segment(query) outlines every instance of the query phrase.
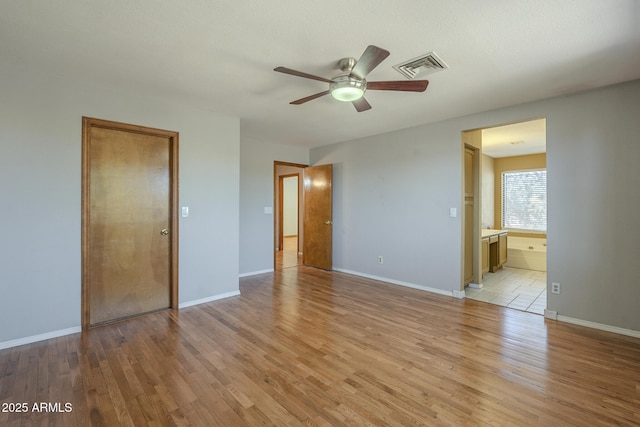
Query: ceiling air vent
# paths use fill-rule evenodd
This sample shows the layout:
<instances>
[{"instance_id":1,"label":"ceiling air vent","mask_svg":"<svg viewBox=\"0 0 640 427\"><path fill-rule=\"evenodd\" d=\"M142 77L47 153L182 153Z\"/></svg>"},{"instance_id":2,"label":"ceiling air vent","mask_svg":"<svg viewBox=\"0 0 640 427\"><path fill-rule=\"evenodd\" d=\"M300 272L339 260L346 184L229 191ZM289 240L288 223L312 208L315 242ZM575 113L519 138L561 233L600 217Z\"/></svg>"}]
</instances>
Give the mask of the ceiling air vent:
<instances>
[{"instance_id":1,"label":"ceiling air vent","mask_svg":"<svg viewBox=\"0 0 640 427\"><path fill-rule=\"evenodd\" d=\"M445 69L449 68L444 61L437 56L435 52L431 52L419 57L404 62L392 67L409 79L413 79Z\"/></svg>"}]
</instances>

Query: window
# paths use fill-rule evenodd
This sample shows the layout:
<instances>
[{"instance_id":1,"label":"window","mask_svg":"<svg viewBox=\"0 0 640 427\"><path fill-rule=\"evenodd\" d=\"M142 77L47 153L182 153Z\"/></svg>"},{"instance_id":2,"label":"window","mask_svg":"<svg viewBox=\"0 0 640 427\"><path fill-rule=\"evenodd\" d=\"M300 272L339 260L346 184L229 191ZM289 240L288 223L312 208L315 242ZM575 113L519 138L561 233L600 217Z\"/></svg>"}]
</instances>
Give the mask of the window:
<instances>
[{"instance_id":1,"label":"window","mask_svg":"<svg viewBox=\"0 0 640 427\"><path fill-rule=\"evenodd\" d=\"M527 171L517 171L503 172L502 177L502 228L511 229L535 232L546 232L547 223L546 206L546 170L531 170Z\"/></svg>"}]
</instances>

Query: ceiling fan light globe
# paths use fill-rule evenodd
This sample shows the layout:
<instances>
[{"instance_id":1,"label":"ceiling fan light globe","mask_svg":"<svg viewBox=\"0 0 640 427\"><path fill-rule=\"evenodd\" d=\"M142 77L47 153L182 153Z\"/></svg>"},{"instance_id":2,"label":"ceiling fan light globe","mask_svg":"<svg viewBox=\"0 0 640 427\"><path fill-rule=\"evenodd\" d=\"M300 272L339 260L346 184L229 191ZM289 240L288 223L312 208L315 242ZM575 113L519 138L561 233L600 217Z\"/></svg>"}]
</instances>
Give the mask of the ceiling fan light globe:
<instances>
[{"instance_id":1,"label":"ceiling fan light globe","mask_svg":"<svg viewBox=\"0 0 640 427\"><path fill-rule=\"evenodd\" d=\"M347 102L351 102L360 99L364 94L366 87L366 82L363 80L357 80L345 76L345 77L338 78L330 84L330 89L332 97L338 101Z\"/></svg>"},{"instance_id":2,"label":"ceiling fan light globe","mask_svg":"<svg viewBox=\"0 0 640 427\"><path fill-rule=\"evenodd\" d=\"M362 97L364 93L363 89L352 87L343 87L335 89L331 92L331 94L335 100L346 102L351 102L356 100Z\"/></svg>"}]
</instances>

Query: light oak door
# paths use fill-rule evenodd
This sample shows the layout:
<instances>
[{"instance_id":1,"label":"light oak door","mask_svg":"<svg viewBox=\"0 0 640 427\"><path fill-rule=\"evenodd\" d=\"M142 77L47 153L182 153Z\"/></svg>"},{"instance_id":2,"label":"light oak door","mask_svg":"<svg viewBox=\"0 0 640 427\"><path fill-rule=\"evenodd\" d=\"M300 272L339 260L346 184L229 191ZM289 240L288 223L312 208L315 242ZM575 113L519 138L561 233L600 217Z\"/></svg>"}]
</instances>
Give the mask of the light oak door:
<instances>
[{"instance_id":1,"label":"light oak door","mask_svg":"<svg viewBox=\"0 0 640 427\"><path fill-rule=\"evenodd\" d=\"M304 168L304 233L303 264L327 270L332 270L332 231L333 227L332 210L332 164Z\"/></svg>"},{"instance_id":2,"label":"light oak door","mask_svg":"<svg viewBox=\"0 0 640 427\"><path fill-rule=\"evenodd\" d=\"M474 178L474 159L475 153L473 149L465 148L464 167L464 233L464 283L465 285L473 281L474 273L474 250L474 213L475 205Z\"/></svg>"},{"instance_id":3,"label":"light oak door","mask_svg":"<svg viewBox=\"0 0 640 427\"><path fill-rule=\"evenodd\" d=\"M83 325L87 327L141 314L177 306L177 133L86 118L83 122Z\"/></svg>"}]
</instances>

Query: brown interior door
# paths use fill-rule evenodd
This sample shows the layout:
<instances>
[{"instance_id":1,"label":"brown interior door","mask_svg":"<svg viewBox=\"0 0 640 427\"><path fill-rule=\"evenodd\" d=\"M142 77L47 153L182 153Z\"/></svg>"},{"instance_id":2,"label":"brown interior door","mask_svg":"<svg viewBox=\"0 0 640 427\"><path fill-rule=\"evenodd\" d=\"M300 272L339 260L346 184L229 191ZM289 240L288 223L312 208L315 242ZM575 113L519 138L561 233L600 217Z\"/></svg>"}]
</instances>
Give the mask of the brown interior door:
<instances>
[{"instance_id":1,"label":"brown interior door","mask_svg":"<svg viewBox=\"0 0 640 427\"><path fill-rule=\"evenodd\" d=\"M332 164L304 168L304 238L303 261L305 265L321 268L327 270L332 270L332 228L333 223L332 216Z\"/></svg>"},{"instance_id":2,"label":"brown interior door","mask_svg":"<svg viewBox=\"0 0 640 427\"><path fill-rule=\"evenodd\" d=\"M174 215L177 186L173 182L176 178L173 167L177 159L173 158L177 142L177 134L109 122L95 121L85 124L85 204L83 236L83 326L95 325L166 308L177 305L176 244L177 222Z\"/></svg>"},{"instance_id":3,"label":"brown interior door","mask_svg":"<svg viewBox=\"0 0 640 427\"><path fill-rule=\"evenodd\" d=\"M474 273L473 264L473 232L474 210L474 205L473 201L465 200L464 205L464 219L465 223L464 246L464 284L470 284L473 280Z\"/></svg>"},{"instance_id":4,"label":"brown interior door","mask_svg":"<svg viewBox=\"0 0 640 427\"><path fill-rule=\"evenodd\" d=\"M468 284L472 282L474 277L474 211L475 207L474 162L475 152L471 149L465 147L464 178L464 244L464 285Z\"/></svg>"}]
</instances>

